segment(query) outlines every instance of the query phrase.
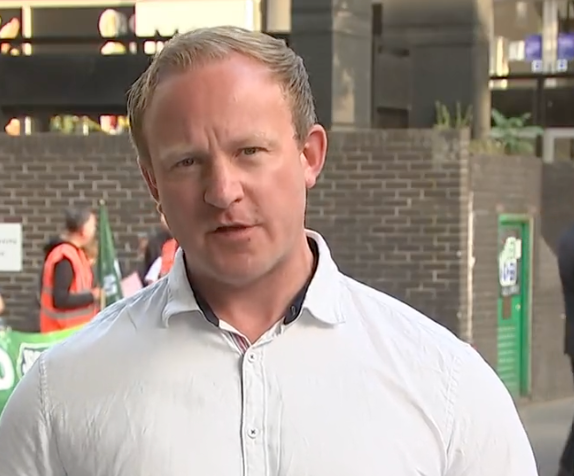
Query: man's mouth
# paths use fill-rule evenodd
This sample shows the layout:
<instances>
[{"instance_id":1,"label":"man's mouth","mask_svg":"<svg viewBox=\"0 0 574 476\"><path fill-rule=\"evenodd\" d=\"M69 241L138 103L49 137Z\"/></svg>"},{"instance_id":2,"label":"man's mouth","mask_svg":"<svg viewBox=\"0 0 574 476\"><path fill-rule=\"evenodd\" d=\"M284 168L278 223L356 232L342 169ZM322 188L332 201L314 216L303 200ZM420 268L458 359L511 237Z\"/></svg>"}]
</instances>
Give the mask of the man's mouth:
<instances>
[{"instance_id":1,"label":"man's mouth","mask_svg":"<svg viewBox=\"0 0 574 476\"><path fill-rule=\"evenodd\" d=\"M230 234L239 233L247 230L251 228L252 228L252 226L243 224L232 224L230 225L224 225L217 227L214 231L214 233L219 234Z\"/></svg>"}]
</instances>

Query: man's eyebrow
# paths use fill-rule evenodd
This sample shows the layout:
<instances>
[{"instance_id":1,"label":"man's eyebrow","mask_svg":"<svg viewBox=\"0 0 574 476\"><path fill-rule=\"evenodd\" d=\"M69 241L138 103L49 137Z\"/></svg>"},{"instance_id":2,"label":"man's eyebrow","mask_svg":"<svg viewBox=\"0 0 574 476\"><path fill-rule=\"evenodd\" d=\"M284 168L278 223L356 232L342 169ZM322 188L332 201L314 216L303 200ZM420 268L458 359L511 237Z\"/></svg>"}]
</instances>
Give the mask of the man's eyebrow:
<instances>
[{"instance_id":1,"label":"man's eyebrow","mask_svg":"<svg viewBox=\"0 0 574 476\"><path fill-rule=\"evenodd\" d=\"M238 138L231 141L231 144L235 147L240 147L260 145L271 147L275 146L277 144L277 140L275 140L267 135L261 134L255 134L247 136Z\"/></svg>"},{"instance_id":2,"label":"man's eyebrow","mask_svg":"<svg viewBox=\"0 0 574 476\"><path fill-rule=\"evenodd\" d=\"M203 151L194 147L190 145L180 145L171 147L164 151L160 155L160 159L170 161L187 157L204 157L208 155L207 151Z\"/></svg>"},{"instance_id":3,"label":"man's eyebrow","mask_svg":"<svg viewBox=\"0 0 574 476\"><path fill-rule=\"evenodd\" d=\"M170 147L162 151L159 155L160 160L169 162L189 157L203 159L208 159L211 155L208 151L195 147L190 144L178 144ZM248 135L231 139L227 146L232 149L238 149L246 147L262 146L269 148L273 148L277 147L278 141L267 135L258 133L256 134Z\"/></svg>"}]
</instances>

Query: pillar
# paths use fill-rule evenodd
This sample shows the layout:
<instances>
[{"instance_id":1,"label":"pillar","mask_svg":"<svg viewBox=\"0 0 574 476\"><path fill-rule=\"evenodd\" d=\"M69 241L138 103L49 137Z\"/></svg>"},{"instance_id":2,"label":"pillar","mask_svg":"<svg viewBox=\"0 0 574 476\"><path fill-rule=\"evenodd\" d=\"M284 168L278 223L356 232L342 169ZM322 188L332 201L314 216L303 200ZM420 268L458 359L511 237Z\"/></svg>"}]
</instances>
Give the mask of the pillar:
<instances>
[{"instance_id":1,"label":"pillar","mask_svg":"<svg viewBox=\"0 0 574 476\"><path fill-rule=\"evenodd\" d=\"M553 73L557 72L557 62L558 58L557 53L557 42L559 30L559 6L557 0L544 0L542 6L542 18L543 22L542 31L542 43L543 49L542 53L543 69L544 73ZM547 88L556 87L557 83L556 79L546 79L545 86Z\"/></svg>"},{"instance_id":2,"label":"pillar","mask_svg":"<svg viewBox=\"0 0 574 476\"><path fill-rule=\"evenodd\" d=\"M473 135L477 138L485 137L489 130L490 124L489 51L493 30L493 0L383 0L383 40L386 46L410 49L412 78L412 107L409 124L413 128L431 128L436 122L435 106L437 101L447 106L454 115L457 102L465 109L468 105L472 107L474 119L473 126Z\"/></svg>"},{"instance_id":3,"label":"pillar","mask_svg":"<svg viewBox=\"0 0 574 476\"><path fill-rule=\"evenodd\" d=\"M263 23L264 27L263 30L267 32L278 33L287 33L291 31L291 0L262 0L262 10L264 19Z\"/></svg>"},{"instance_id":4,"label":"pillar","mask_svg":"<svg viewBox=\"0 0 574 476\"><path fill-rule=\"evenodd\" d=\"M319 120L327 129L369 128L371 124L371 89L372 11L371 0L348 0L344 2L337 0L291 0L291 45L304 59L309 75L315 98Z\"/></svg>"}]
</instances>

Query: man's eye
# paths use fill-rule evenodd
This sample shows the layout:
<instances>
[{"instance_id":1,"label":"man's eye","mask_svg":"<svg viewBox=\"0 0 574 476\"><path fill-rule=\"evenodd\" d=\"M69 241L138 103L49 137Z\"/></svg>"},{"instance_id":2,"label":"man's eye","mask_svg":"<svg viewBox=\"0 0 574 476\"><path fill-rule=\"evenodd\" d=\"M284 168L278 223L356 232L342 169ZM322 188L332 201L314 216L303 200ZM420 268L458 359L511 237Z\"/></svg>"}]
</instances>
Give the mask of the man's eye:
<instances>
[{"instance_id":1,"label":"man's eye","mask_svg":"<svg viewBox=\"0 0 574 476\"><path fill-rule=\"evenodd\" d=\"M196 162L196 160L192 158L185 158L177 163L177 166L180 167L188 167L195 164Z\"/></svg>"},{"instance_id":2,"label":"man's eye","mask_svg":"<svg viewBox=\"0 0 574 476\"><path fill-rule=\"evenodd\" d=\"M256 147L248 147L242 149L242 154L248 156L254 155L258 153L260 150L260 148Z\"/></svg>"}]
</instances>

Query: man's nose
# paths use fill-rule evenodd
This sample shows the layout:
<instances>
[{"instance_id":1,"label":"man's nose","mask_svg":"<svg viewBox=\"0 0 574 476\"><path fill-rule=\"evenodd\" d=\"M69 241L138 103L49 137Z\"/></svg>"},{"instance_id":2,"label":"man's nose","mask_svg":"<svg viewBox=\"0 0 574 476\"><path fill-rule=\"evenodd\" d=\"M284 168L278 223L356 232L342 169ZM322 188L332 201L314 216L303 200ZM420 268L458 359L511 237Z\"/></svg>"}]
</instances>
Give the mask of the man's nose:
<instances>
[{"instance_id":1,"label":"man's nose","mask_svg":"<svg viewBox=\"0 0 574 476\"><path fill-rule=\"evenodd\" d=\"M227 209L230 205L239 200L243 197L243 189L240 181L238 172L233 165L227 161L221 160L215 160L211 167L206 177L206 181L204 197L205 202L219 209Z\"/></svg>"}]
</instances>

